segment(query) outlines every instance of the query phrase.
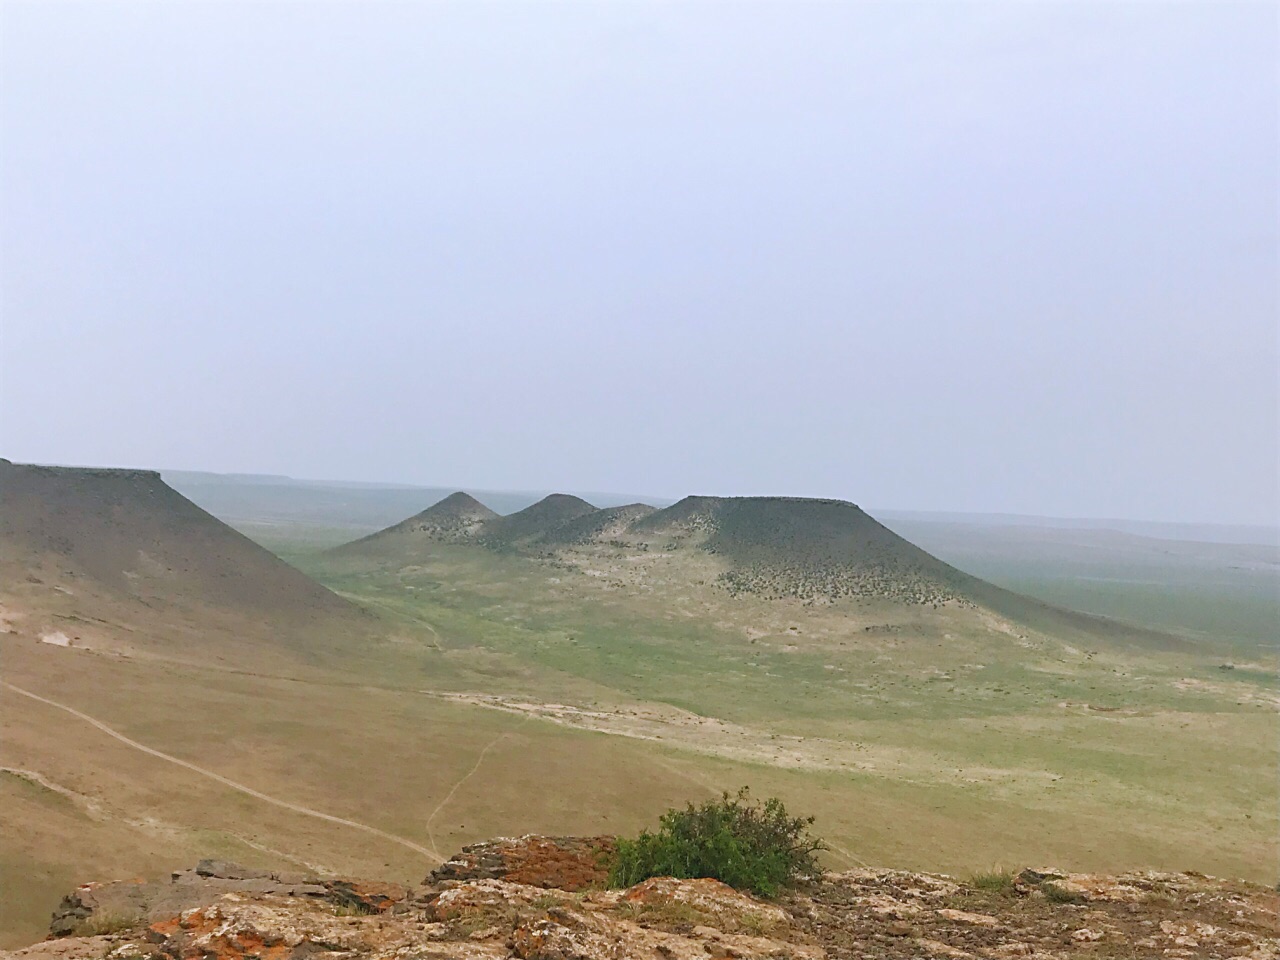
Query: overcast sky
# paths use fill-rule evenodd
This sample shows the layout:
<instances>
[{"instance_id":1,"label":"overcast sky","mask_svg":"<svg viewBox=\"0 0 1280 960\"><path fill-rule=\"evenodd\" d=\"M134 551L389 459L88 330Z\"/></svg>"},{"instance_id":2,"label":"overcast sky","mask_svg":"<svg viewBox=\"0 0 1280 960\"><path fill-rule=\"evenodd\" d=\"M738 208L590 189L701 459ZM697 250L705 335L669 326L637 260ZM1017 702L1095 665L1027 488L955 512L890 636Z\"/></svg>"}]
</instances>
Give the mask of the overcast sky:
<instances>
[{"instance_id":1,"label":"overcast sky","mask_svg":"<svg viewBox=\"0 0 1280 960\"><path fill-rule=\"evenodd\" d=\"M835 496L885 508L1274 523L1277 509L1278 238L1277 9L1273 3L739 4L19 3L2 4L0 454L15 460L179 468L481 487Z\"/></svg>"}]
</instances>

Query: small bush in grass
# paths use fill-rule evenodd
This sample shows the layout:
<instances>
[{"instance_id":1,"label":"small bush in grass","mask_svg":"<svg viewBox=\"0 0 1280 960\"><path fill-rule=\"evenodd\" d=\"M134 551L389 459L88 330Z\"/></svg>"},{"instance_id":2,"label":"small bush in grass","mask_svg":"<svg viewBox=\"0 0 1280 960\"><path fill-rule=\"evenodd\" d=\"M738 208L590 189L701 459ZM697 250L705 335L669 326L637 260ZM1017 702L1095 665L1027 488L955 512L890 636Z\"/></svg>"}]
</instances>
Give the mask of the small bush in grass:
<instances>
[{"instance_id":1,"label":"small bush in grass","mask_svg":"<svg viewBox=\"0 0 1280 960\"><path fill-rule=\"evenodd\" d=\"M1009 896L1015 892L1015 875L1010 871L1001 870L997 868L990 871L975 873L971 879L971 884L974 889Z\"/></svg>"},{"instance_id":2,"label":"small bush in grass","mask_svg":"<svg viewBox=\"0 0 1280 960\"><path fill-rule=\"evenodd\" d=\"M683 879L709 877L739 888L766 896L819 872L815 854L826 848L824 843L807 832L814 818L792 818L778 798L753 803L745 787L735 795L724 793L721 798L696 807L689 803L684 810L672 809L662 816L657 833L643 832L635 840L620 839L610 878L611 886L627 887L654 876L670 876Z\"/></svg>"},{"instance_id":3,"label":"small bush in grass","mask_svg":"<svg viewBox=\"0 0 1280 960\"><path fill-rule=\"evenodd\" d=\"M1076 891L1071 890L1051 881L1047 881L1040 884L1039 888L1047 900L1052 903L1067 904L1079 904L1085 902L1085 897Z\"/></svg>"}]
</instances>

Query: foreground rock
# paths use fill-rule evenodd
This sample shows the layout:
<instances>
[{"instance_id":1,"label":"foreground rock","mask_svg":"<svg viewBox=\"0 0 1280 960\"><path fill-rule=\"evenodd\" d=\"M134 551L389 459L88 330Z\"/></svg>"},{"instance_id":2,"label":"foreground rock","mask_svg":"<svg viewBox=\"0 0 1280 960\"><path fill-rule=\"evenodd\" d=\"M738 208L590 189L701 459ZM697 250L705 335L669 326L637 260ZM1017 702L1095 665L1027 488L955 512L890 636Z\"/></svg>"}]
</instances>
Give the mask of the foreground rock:
<instances>
[{"instance_id":1,"label":"foreground rock","mask_svg":"<svg viewBox=\"0 0 1280 960\"><path fill-rule=\"evenodd\" d=\"M594 960L598 958L666 958L670 960L706 960L710 957L751 959L784 958L819 960L825 955L819 946L793 934L787 912L756 900L712 879L678 881L663 877L624 891L595 891L577 894L495 880L466 881L435 893L428 892L421 902L427 919L439 925L441 938L501 944L506 951L497 955L532 960Z\"/></svg>"},{"instance_id":2,"label":"foreground rock","mask_svg":"<svg viewBox=\"0 0 1280 960\"><path fill-rule=\"evenodd\" d=\"M428 876L428 882L454 880L502 879L537 887L554 888L572 892L605 886L615 849L615 839L608 836L586 837L556 837L527 836L516 839L504 838L468 846Z\"/></svg>"},{"instance_id":3,"label":"foreground rock","mask_svg":"<svg viewBox=\"0 0 1280 960\"><path fill-rule=\"evenodd\" d=\"M407 892L402 886L375 881L322 879L314 876L257 871L221 861L204 860L193 869L175 872L168 880L147 882L142 880L82 885L64 897L50 922L51 935L58 937L84 932L97 933L114 926L127 926L132 922L150 921L173 916L191 908L209 905L225 894L278 897L297 900L316 899L331 907L378 913L405 899Z\"/></svg>"},{"instance_id":4,"label":"foreground rock","mask_svg":"<svg viewBox=\"0 0 1280 960\"><path fill-rule=\"evenodd\" d=\"M1225 960L1231 958L1270 960L1280 957L1280 897L1274 889L1191 874L1133 873L1109 877L1026 870L1014 878L986 878L980 886L941 876L887 871L865 870L826 875L809 889L784 899L800 933L815 937L833 958L967 958L1053 960L1060 958L1124 958L1128 960Z\"/></svg>"},{"instance_id":5,"label":"foreground rock","mask_svg":"<svg viewBox=\"0 0 1280 960\"><path fill-rule=\"evenodd\" d=\"M36 960L300 960L324 953L334 960L708 960L714 958L749 960L854 960L1132 958L1139 960L1280 960L1280 896L1272 889L1189 874L1134 873L1108 877L1033 870L971 884L942 876L870 869L829 875L774 902L764 902L712 880L656 878L622 891L583 886L582 865L596 866L597 839L529 837L470 847L412 892L392 884L263 874L209 861L160 883L88 885L68 896L54 921L57 932L72 924L76 934L0 956ZM548 882L563 867L567 890ZM513 879L521 871L536 884Z\"/></svg>"}]
</instances>

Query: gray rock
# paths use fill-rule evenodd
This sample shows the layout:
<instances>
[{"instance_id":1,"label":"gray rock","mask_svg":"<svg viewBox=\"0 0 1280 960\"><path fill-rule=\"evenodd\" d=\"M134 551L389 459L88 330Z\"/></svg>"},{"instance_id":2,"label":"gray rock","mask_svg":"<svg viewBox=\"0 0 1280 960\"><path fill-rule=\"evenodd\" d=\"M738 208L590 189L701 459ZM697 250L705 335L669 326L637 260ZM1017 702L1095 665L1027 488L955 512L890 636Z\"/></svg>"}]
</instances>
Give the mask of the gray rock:
<instances>
[{"instance_id":1,"label":"gray rock","mask_svg":"<svg viewBox=\"0 0 1280 960\"><path fill-rule=\"evenodd\" d=\"M208 859L202 859L196 866L195 873L203 877L233 880L247 880L270 879L272 875L265 871L251 869L231 862Z\"/></svg>"},{"instance_id":2,"label":"gray rock","mask_svg":"<svg viewBox=\"0 0 1280 960\"><path fill-rule=\"evenodd\" d=\"M326 899L339 906L352 907L372 913L381 912L404 900L408 892L400 885L353 879L322 879L308 874L283 872L276 874L246 868L236 864L208 859L202 861L193 869L174 872L167 881L123 881L82 885L64 897L51 918L50 931L54 937L64 937L93 931L95 920L109 919L114 924L142 925L175 916L189 909L208 906L228 893Z\"/></svg>"}]
</instances>

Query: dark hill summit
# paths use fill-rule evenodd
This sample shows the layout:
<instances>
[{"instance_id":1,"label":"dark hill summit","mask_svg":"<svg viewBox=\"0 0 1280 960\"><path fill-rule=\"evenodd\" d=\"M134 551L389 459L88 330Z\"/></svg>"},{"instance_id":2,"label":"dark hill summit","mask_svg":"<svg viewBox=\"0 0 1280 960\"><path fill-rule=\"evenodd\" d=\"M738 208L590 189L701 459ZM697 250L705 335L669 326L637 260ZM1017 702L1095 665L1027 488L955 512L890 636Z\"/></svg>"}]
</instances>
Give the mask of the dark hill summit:
<instances>
[{"instance_id":1,"label":"dark hill summit","mask_svg":"<svg viewBox=\"0 0 1280 960\"><path fill-rule=\"evenodd\" d=\"M730 566L720 580L731 592L806 599L874 596L920 604L969 599L973 578L944 563L889 530L852 503L836 500L778 497L725 497L689 497L668 508L651 514L635 525L636 530L693 542L708 552L722 557Z\"/></svg>"},{"instance_id":2,"label":"dark hill summit","mask_svg":"<svg viewBox=\"0 0 1280 960\"><path fill-rule=\"evenodd\" d=\"M234 621L237 634L247 639L249 633L291 634L296 641L318 623L339 631L366 622L363 612L175 492L153 471L53 467L0 463L0 593L34 623L41 622L128 624L151 635L166 632L176 624L204 629Z\"/></svg>"},{"instance_id":3,"label":"dark hill summit","mask_svg":"<svg viewBox=\"0 0 1280 960\"><path fill-rule=\"evenodd\" d=\"M387 550L396 555L413 550L413 543L420 541L456 544L471 543L495 549L504 549L541 539L564 526L602 512L581 498L563 494L552 494L518 512L503 517L460 490L416 515L387 528L348 544L335 548L334 553L377 554Z\"/></svg>"},{"instance_id":4,"label":"dark hill summit","mask_svg":"<svg viewBox=\"0 0 1280 960\"><path fill-rule=\"evenodd\" d=\"M774 599L788 597L811 601L829 601L847 597L888 599L913 604L941 604L949 601L982 607L1018 622L1065 636L1120 639L1145 646L1166 648L1182 647L1186 644L1162 632L1124 624L1103 617L1066 610L996 586L953 567L890 530L852 503L838 500L779 497L718 497L691 496L636 522L632 528L660 546L698 548L724 559L728 568L718 580L732 594L746 593Z\"/></svg>"},{"instance_id":5,"label":"dark hill summit","mask_svg":"<svg viewBox=\"0 0 1280 960\"><path fill-rule=\"evenodd\" d=\"M340 548L346 549L360 545L363 549L384 540L420 536L439 542L465 542L478 536L490 522L499 519L499 515L467 493L458 491L419 513L399 523Z\"/></svg>"},{"instance_id":6,"label":"dark hill summit","mask_svg":"<svg viewBox=\"0 0 1280 960\"><path fill-rule=\"evenodd\" d=\"M731 498L690 495L668 507L655 511L636 523L634 528L638 531L659 531L677 534L700 530L704 531L709 530L716 524L723 507Z\"/></svg>"},{"instance_id":7,"label":"dark hill summit","mask_svg":"<svg viewBox=\"0 0 1280 960\"><path fill-rule=\"evenodd\" d=\"M418 516L424 519L435 518L442 520L451 518L468 521L487 521L495 518L499 515L472 496L462 491L458 491L445 498Z\"/></svg>"},{"instance_id":8,"label":"dark hill summit","mask_svg":"<svg viewBox=\"0 0 1280 960\"><path fill-rule=\"evenodd\" d=\"M551 494L529 507L496 520L486 526L483 538L489 546L504 546L538 538L548 534L563 524L597 512L597 508L581 498L564 494Z\"/></svg>"}]
</instances>

